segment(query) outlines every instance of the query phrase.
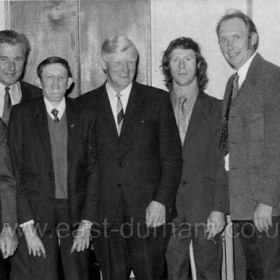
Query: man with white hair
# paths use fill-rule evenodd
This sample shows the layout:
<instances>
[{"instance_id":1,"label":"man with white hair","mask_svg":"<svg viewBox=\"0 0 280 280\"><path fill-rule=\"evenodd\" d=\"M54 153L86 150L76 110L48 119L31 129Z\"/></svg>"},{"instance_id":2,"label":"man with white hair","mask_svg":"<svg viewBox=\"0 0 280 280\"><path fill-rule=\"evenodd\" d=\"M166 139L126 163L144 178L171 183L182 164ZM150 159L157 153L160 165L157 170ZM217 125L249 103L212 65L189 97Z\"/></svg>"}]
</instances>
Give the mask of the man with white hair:
<instances>
[{"instance_id":1,"label":"man with white hair","mask_svg":"<svg viewBox=\"0 0 280 280\"><path fill-rule=\"evenodd\" d=\"M165 223L172 218L175 197L181 174L181 147L179 135L168 94L162 90L140 84L134 81L138 58L138 52L132 41L124 36L116 36L104 41L101 49L102 67L107 76L107 81L103 86L80 97L79 101L93 112L94 118L94 149L97 154L95 196L94 204L96 216L92 222L97 224L101 230L101 237L94 243L104 279L122 280L128 278L132 269L136 279L157 280L162 279L165 268L165 259L164 255L168 229Z\"/></svg>"}]
</instances>

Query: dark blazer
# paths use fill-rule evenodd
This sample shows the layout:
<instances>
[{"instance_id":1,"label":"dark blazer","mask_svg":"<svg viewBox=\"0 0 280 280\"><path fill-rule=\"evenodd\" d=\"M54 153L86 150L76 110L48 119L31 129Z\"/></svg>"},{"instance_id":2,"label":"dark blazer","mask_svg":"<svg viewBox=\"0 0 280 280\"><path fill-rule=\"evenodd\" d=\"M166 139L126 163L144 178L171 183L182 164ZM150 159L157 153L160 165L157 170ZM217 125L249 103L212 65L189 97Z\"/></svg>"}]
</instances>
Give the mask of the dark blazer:
<instances>
[{"instance_id":1,"label":"dark blazer","mask_svg":"<svg viewBox=\"0 0 280 280\"><path fill-rule=\"evenodd\" d=\"M214 98L207 95L203 92L199 92L197 99L194 106L184 144L183 145L183 169L181 181L178 190L176 201L176 205L179 218L184 217L189 222L193 224L195 223L206 222L210 212L214 210L226 213L228 210L227 175L224 166L224 162L223 155L220 149L219 144L221 131L222 115L222 102Z\"/></svg>"},{"instance_id":2,"label":"dark blazer","mask_svg":"<svg viewBox=\"0 0 280 280\"><path fill-rule=\"evenodd\" d=\"M280 179L280 94L280 68L265 60L257 53L249 68L246 78L238 92L238 94L232 102L229 119L229 147L230 161L229 184L231 212L231 218L234 220L252 220L256 203L260 202L274 207L273 215L280 215L280 189L279 185ZM231 89L233 79L233 75L229 80L226 88L223 106L223 113L225 110Z\"/></svg>"},{"instance_id":3,"label":"dark blazer","mask_svg":"<svg viewBox=\"0 0 280 280\"><path fill-rule=\"evenodd\" d=\"M109 224L113 222L122 192L124 198L127 214L137 222L145 224L145 209L151 201L155 200L165 205L166 209L167 220L170 219L181 174L181 147L179 135L168 94L161 90L151 87L133 83L125 115L120 138L118 136L116 127L105 85L80 97L78 101L95 113L95 126L94 145L98 159L97 166L98 185L94 185L96 194L99 199L99 204L95 203L95 207L99 214L94 221L102 223L105 219Z\"/></svg>"},{"instance_id":4,"label":"dark blazer","mask_svg":"<svg viewBox=\"0 0 280 280\"><path fill-rule=\"evenodd\" d=\"M23 103L36 99L42 97L42 95L41 90L37 87L24 81L20 81L21 93L22 91L22 97L20 102Z\"/></svg>"},{"instance_id":5,"label":"dark blazer","mask_svg":"<svg viewBox=\"0 0 280 280\"><path fill-rule=\"evenodd\" d=\"M7 134L6 127L1 118L0 119L0 190L1 212L1 225L7 223L13 227L17 221L16 208L16 183L13 174L12 167L9 150L7 140ZM2 230L2 225L1 228Z\"/></svg>"},{"instance_id":6,"label":"dark blazer","mask_svg":"<svg viewBox=\"0 0 280 280\"><path fill-rule=\"evenodd\" d=\"M36 222L48 225L49 230L53 224L55 189L54 172L52 162L50 138L48 129L47 114L43 98L41 98L27 103L15 105L12 109L9 128L10 147L17 184L18 219L20 224L32 219ZM71 222L73 224L81 221L81 219L91 219L92 214L89 205L91 198L90 188L93 183L91 180L90 153L91 149L88 140L90 125L86 115L82 113L75 104L74 100L66 99L66 113L68 128L68 185L69 207Z\"/></svg>"}]
</instances>

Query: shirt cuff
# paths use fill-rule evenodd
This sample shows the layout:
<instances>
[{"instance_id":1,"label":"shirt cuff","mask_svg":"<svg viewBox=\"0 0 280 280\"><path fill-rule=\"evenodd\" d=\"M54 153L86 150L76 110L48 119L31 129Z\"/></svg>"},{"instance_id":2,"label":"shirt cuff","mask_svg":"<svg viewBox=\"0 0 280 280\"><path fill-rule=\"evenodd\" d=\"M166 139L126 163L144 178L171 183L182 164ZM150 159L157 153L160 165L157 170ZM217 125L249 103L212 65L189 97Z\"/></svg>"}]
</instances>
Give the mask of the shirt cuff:
<instances>
[{"instance_id":1,"label":"shirt cuff","mask_svg":"<svg viewBox=\"0 0 280 280\"><path fill-rule=\"evenodd\" d=\"M28 221L23 223L19 225L22 229L23 228L28 225L36 223L33 221L35 220L30 220Z\"/></svg>"}]
</instances>

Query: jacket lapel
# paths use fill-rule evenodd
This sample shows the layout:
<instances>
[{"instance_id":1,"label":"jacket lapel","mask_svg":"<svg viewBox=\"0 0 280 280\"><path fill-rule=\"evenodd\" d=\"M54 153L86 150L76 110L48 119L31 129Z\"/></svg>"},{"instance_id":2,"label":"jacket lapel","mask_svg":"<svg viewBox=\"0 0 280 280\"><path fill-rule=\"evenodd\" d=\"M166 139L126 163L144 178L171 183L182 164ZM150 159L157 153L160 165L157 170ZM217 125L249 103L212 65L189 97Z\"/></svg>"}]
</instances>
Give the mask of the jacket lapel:
<instances>
[{"instance_id":1,"label":"jacket lapel","mask_svg":"<svg viewBox=\"0 0 280 280\"><path fill-rule=\"evenodd\" d=\"M52 162L51 147L49 131L48 125L47 114L43 98L39 100L37 105L34 110L35 110L34 114L33 114L37 128L41 141L44 150L48 159L49 164L52 166Z\"/></svg>"},{"instance_id":2,"label":"jacket lapel","mask_svg":"<svg viewBox=\"0 0 280 280\"><path fill-rule=\"evenodd\" d=\"M104 141L108 141L109 145L111 145L113 150L117 150L117 146L118 144L119 138L116 126L108 95L104 84L102 90L97 106L98 110L99 127L103 130L105 135L107 139L104 139Z\"/></svg>"},{"instance_id":3,"label":"jacket lapel","mask_svg":"<svg viewBox=\"0 0 280 280\"><path fill-rule=\"evenodd\" d=\"M135 129L136 129L137 125L137 121L139 121L142 115L145 105L144 93L141 93L137 91L137 84L134 83L131 91L126 110L123 124L119 141L119 153L122 154L126 152L129 148L129 146L133 138Z\"/></svg>"},{"instance_id":4,"label":"jacket lapel","mask_svg":"<svg viewBox=\"0 0 280 280\"><path fill-rule=\"evenodd\" d=\"M196 102L195 102L193 110L188 128L183 146L183 153L187 153L187 149L190 145L189 144L191 140L202 126L205 119L207 115L207 105L205 101L204 94L203 92L199 92Z\"/></svg>"}]
</instances>

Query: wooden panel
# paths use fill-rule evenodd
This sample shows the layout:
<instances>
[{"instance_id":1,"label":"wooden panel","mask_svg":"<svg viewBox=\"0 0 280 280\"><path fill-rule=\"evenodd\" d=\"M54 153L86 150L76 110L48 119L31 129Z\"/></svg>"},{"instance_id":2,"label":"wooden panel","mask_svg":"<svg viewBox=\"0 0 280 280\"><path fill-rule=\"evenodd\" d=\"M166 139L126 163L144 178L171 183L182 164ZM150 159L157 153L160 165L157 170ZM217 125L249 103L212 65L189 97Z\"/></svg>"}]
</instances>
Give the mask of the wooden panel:
<instances>
[{"instance_id":1,"label":"wooden panel","mask_svg":"<svg viewBox=\"0 0 280 280\"><path fill-rule=\"evenodd\" d=\"M81 60L81 75L82 93L98 87L104 82L106 77L102 70L100 63L100 46L105 39L116 34L122 34L126 35L134 42L140 53L140 57L137 80L143 83L150 83L150 39L149 16L149 0L135 1L128 0L124 1L112 0L106 1L80 1L80 38Z\"/></svg>"},{"instance_id":2,"label":"wooden panel","mask_svg":"<svg viewBox=\"0 0 280 280\"><path fill-rule=\"evenodd\" d=\"M50 56L60 56L68 60L73 73L74 81L79 83L77 78L78 74L78 69L77 65L78 61L77 36L77 1L11 1L9 5L10 15L10 28L23 33L27 36L31 44L31 51L25 73L25 80L33 84L35 83L37 65L44 59ZM73 91L72 96L77 96L77 85Z\"/></svg>"}]
</instances>

